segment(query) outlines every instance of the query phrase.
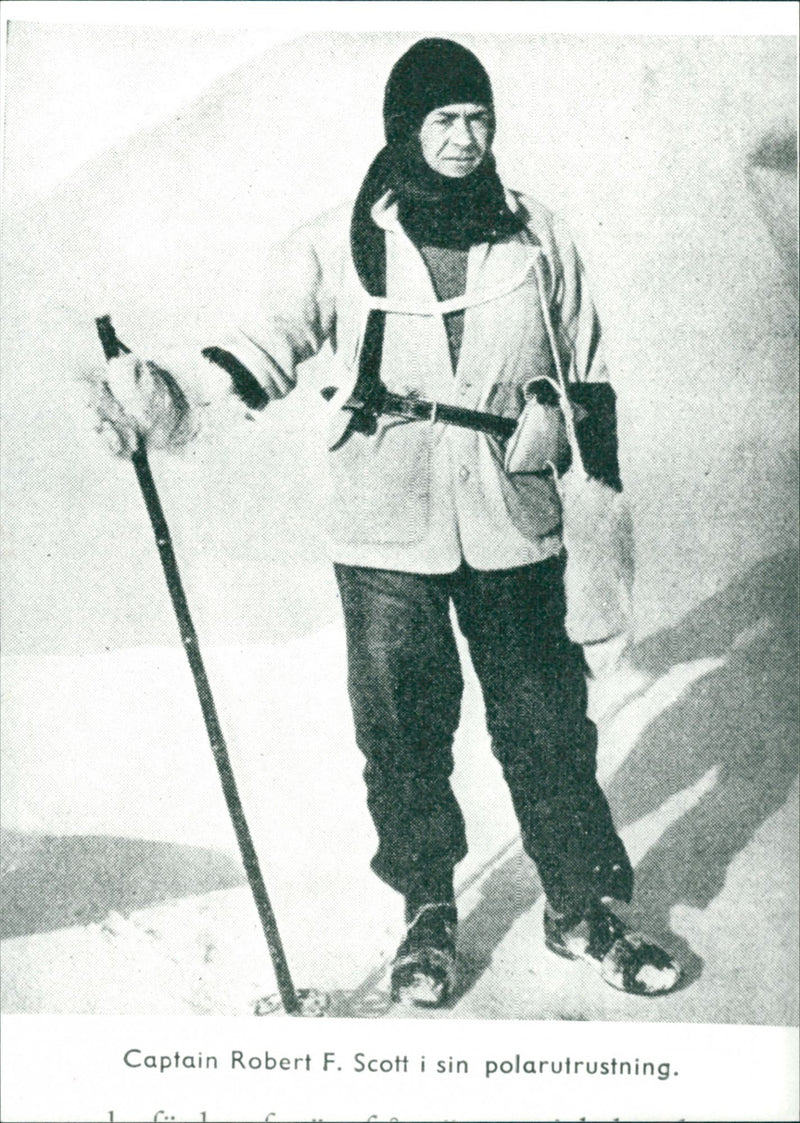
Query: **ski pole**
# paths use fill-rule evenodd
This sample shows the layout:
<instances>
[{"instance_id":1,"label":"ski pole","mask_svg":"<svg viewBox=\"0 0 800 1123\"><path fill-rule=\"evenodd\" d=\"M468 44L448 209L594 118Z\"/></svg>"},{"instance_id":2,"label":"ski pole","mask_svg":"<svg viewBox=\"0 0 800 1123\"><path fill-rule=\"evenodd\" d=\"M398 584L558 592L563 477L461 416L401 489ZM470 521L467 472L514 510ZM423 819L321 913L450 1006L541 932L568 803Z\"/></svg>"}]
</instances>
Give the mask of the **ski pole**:
<instances>
[{"instance_id":1,"label":"ski pole","mask_svg":"<svg viewBox=\"0 0 800 1123\"><path fill-rule=\"evenodd\" d=\"M140 432L137 437L137 446L131 457L155 537L168 589L177 620L182 642L191 669L212 751L244 867L270 954L283 1007L287 1014L302 1013L301 1004L294 986L255 848L245 816L198 642L197 634L191 617L169 531L148 460L145 438ZM117 338L109 316L102 316L95 321L106 361L130 350Z\"/></svg>"}]
</instances>

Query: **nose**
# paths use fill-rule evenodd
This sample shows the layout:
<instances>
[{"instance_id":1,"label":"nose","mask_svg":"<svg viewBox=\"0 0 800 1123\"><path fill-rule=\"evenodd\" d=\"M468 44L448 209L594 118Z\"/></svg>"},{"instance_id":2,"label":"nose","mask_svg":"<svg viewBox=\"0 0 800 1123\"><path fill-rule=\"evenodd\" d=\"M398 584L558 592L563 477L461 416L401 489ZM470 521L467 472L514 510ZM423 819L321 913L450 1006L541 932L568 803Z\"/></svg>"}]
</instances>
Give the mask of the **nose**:
<instances>
[{"instance_id":1,"label":"nose","mask_svg":"<svg viewBox=\"0 0 800 1123\"><path fill-rule=\"evenodd\" d=\"M452 142L462 148L471 148L474 144L474 135L467 121L461 118L454 120L451 138Z\"/></svg>"}]
</instances>

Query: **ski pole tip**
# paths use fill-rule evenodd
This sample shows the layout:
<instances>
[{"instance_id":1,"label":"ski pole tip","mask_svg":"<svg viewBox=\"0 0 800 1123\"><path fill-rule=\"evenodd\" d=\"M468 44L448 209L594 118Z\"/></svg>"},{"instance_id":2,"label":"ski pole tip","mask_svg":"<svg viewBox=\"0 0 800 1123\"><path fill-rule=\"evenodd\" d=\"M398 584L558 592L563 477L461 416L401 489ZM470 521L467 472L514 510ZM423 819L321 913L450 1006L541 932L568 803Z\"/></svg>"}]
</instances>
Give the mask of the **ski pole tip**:
<instances>
[{"instance_id":1,"label":"ski pole tip","mask_svg":"<svg viewBox=\"0 0 800 1123\"><path fill-rule=\"evenodd\" d=\"M296 1005L294 1009L287 1011L278 993L264 996L260 998L254 1003L253 1012L258 1017L270 1016L282 1013L288 1013L293 1016L310 1018L316 1018L325 1016L331 1004L330 996L326 992L315 989L301 989L296 992Z\"/></svg>"}]
</instances>

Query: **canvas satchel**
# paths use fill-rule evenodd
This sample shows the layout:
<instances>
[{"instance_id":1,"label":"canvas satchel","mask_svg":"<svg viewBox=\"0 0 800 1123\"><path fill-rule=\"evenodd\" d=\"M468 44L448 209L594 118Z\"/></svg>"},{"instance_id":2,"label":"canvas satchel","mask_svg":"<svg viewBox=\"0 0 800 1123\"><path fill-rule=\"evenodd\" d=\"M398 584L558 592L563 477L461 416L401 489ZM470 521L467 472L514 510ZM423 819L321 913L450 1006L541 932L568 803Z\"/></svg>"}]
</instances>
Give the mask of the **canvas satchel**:
<instances>
[{"instance_id":1,"label":"canvas satchel","mask_svg":"<svg viewBox=\"0 0 800 1123\"><path fill-rule=\"evenodd\" d=\"M583 645L602 642L632 631L632 588L634 572L634 548L632 519L629 506L620 489L593 473L592 462L598 451L590 446L593 436L601 442L609 440L608 426L617 416L607 407L613 390L605 383L567 383L549 310L541 265L537 261L536 272L543 317L554 361L556 379L547 379L558 397L571 454L571 465L560 478L553 463L552 469L562 508L563 540L566 553L565 581L566 603L566 630L572 641ZM578 432L582 427L585 435L582 447ZM583 417L576 421L576 403Z\"/></svg>"}]
</instances>

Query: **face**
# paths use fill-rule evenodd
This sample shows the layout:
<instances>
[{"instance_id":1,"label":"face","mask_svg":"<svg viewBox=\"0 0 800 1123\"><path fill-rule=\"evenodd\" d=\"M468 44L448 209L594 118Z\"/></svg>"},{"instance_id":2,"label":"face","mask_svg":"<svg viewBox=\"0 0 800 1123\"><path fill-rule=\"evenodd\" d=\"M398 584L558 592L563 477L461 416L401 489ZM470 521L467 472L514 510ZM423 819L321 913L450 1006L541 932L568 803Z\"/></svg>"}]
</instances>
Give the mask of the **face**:
<instances>
[{"instance_id":1,"label":"face","mask_svg":"<svg viewBox=\"0 0 800 1123\"><path fill-rule=\"evenodd\" d=\"M480 165L489 147L492 127L492 116L488 107L467 103L446 106L435 110L427 115L421 127L419 137L424 159L433 170L444 176L456 179L466 177Z\"/></svg>"}]
</instances>

